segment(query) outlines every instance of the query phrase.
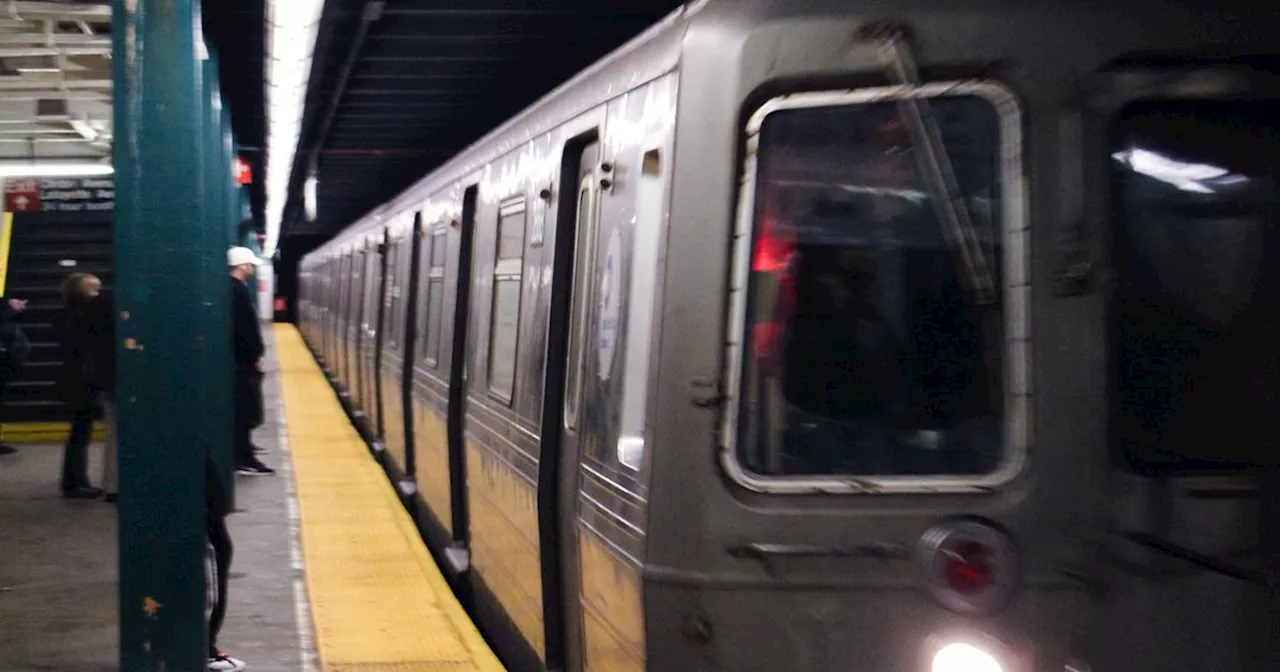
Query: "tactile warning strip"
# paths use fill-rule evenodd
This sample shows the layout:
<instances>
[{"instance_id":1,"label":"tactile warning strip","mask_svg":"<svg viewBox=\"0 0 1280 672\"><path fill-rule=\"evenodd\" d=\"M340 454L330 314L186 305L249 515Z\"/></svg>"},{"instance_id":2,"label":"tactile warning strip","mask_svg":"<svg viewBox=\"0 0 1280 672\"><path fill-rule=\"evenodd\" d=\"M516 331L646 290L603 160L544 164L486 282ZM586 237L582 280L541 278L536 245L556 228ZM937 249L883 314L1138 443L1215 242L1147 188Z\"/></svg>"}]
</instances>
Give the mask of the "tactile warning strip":
<instances>
[{"instance_id":1,"label":"tactile warning strip","mask_svg":"<svg viewBox=\"0 0 1280 672\"><path fill-rule=\"evenodd\" d=\"M319 659L325 672L495 672L504 670L448 587L391 486L351 424L295 328L277 324L275 340L280 369L280 384L297 493L304 561Z\"/></svg>"}]
</instances>

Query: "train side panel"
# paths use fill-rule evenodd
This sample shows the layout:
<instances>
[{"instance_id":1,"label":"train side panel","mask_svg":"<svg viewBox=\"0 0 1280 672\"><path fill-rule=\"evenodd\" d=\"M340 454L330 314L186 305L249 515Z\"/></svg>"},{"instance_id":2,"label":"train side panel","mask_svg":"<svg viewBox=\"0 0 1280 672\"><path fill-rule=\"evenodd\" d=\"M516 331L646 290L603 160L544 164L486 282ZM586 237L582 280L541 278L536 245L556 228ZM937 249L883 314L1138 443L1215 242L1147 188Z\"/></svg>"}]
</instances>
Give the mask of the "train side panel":
<instances>
[{"instance_id":1,"label":"train side panel","mask_svg":"<svg viewBox=\"0 0 1280 672\"><path fill-rule=\"evenodd\" d=\"M647 521L646 439L651 342L655 327L653 318L659 304L660 246L664 236L674 129L677 74L662 77L609 102L600 159L611 168L594 189L597 221L594 249L590 250L593 272L585 286L585 321L572 326L583 338L581 409L577 420L580 450L576 523L585 670L643 670L645 641L640 570L644 562Z\"/></svg>"},{"instance_id":2,"label":"train side panel","mask_svg":"<svg viewBox=\"0 0 1280 672\"><path fill-rule=\"evenodd\" d=\"M547 296L541 282L547 247L530 235L534 217L545 216L546 203L534 196L550 176L546 168L551 138L543 137L487 164L479 188L474 245L474 265L465 432L468 510L470 517L471 560L475 579L496 599L531 648L545 658L537 497L542 358L529 356L544 351Z\"/></svg>"},{"instance_id":3,"label":"train side panel","mask_svg":"<svg viewBox=\"0 0 1280 672\"><path fill-rule=\"evenodd\" d=\"M409 278L411 270L413 235L412 223L413 212L405 212L397 215L388 228L387 262L381 325L383 344L378 382L383 416L383 442L389 459L400 474L406 474L409 466L407 461L409 446L407 440L402 392L403 376L409 336L406 323Z\"/></svg>"},{"instance_id":4,"label":"train side panel","mask_svg":"<svg viewBox=\"0 0 1280 672\"><path fill-rule=\"evenodd\" d=\"M419 244L417 338L411 395L415 470L412 475L434 524L444 538L436 541L437 545L448 545L465 530L454 530L451 473L447 421L454 317L462 227L461 212L462 192L461 188L450 188L428 198L422 210L422 235Z\"/></svg>"}]
</instances>

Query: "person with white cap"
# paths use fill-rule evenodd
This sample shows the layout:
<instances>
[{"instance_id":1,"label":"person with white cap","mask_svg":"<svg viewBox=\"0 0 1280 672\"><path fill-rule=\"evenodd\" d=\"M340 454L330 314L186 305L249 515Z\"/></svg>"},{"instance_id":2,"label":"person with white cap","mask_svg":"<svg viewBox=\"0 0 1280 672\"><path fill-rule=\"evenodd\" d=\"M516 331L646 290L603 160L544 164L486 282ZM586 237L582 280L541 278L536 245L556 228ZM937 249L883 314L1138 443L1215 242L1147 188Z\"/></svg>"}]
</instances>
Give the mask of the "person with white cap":
<instances>
[{"instance_id":1,"label":"person with white cap","mask_svg":"<svg viewBox=\"0 0 1280 672\"><path fill-rule=\"evenodd\" d=\"M235 371L234 390L234 416L236 469L238 474L254 476L274 474L274 470L267 467L256 457L251 437L252 429L262 423L263 412L261 394L262 372L262 358L265 353L265 345L254 304L254 296L247 283L262 262L252 250L239 246L228 249L227 261L232 281L232 340Z\"/></svg>"}]
</instances>

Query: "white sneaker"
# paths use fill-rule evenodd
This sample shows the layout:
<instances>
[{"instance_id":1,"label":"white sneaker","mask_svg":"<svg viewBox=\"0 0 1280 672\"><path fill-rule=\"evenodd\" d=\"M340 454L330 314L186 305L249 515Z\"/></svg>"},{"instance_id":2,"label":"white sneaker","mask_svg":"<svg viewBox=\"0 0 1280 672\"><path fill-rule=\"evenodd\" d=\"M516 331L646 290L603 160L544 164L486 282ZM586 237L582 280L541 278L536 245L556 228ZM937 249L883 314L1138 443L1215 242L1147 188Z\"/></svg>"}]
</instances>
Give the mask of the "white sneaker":
<instances>
[{"instance_id":1,"label":"white sneaker","mask_svg":"<svg viewBox=\"0 0 1280 672\"><path fill-rule=\"evenodd\" d=\"M210 672L240 672L246 668L245 662L233 658L220 651L217 656L208 659L207 665L206 669Z\"/></svg>"}]
</instances>

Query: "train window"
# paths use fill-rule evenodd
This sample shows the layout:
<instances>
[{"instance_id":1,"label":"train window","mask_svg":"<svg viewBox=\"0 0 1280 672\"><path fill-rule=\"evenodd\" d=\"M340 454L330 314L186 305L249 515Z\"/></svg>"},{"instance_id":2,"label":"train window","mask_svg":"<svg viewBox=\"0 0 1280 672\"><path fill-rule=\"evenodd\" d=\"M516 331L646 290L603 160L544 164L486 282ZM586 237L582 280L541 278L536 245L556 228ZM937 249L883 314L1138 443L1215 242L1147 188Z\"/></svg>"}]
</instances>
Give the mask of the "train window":
<instances>
[{"instance_id":1,"label":"train window","mask_svg":"<svg viewBox=\"0 0 1280 672\"><path fill-rule=\"evenodd\" d=\"M631 470L639 470L643 462L645 442L644 430L651 349L651 339L657 286L664 197L663 167L660 150L654 149L644 153L638 183L633 255L629 286L625 366L617 455L619 464Z\"/></svg>"},{"instance_id":2,"label":"train window","mask_svg":"<svg viewBox=\"0 0 1280 672\"><path fill-rule=\"evenodd\" d=\"M1280 231L1274 225L1280 218L1280 128L1280 103L1273 101L1166 101L1135 104L1121 114L1112 150L1114 211L1117 221L1114 255L1118 277L1115 300L1119 447L1131 466L1145 472L1197 472L1280 466L1280 452L1269 449L1280 418L1280 396L1276 392L1280 359L1275 344L1280 325Z\"/></svg>"},{"instance_id":3,"label":"train window","mask_svg":"<svg viewBox=\"0 0 1280 672\"><path fill-rule=\"evenodd\" d=\"M400 239L392 238L387 242L386 293L384 305L383 325L387 347L394 351L399 351L399 333L395 327L399 322L399 314L402 303L399 262L400 252Z\"/></svg>"},{"instance_id":4,"label":"train window","mask_svg":"<svg viewBox=\"0 0 1280 672\"><path fill-rule=\"evenodd\" d=\"M446 252L447 240L444 229L435 232L431 237L430 265L426 274L427 289L425 298L426 302L426 313L431 317L426 327L423 355L429 366L436 367L439 361L440 337L442 326Z\"/></svg>"},{"instance_id":5,"label":"train window","mask_svg":"<svg viewBox=\"0 0 1280 672\"><path fill-rule=\"evenodd\" d=\"M921 87L906 100L890 99L890 90L805 94L772 101L751 119L756 152L748 163L751 182L745 190L739 282L747 289L733 309L744 336L733 377L738 398L730 421L739 480L772 491L858 492L848 477L874 482L880 491L960 487L1006 478L1011 450L1005 450L1005 353L1012 340L1004 340L1005 235L1023 228L1019 215L1004 218L1008 175L1018 175L1016 152L1001 132L1014 132L1001 116L1017 113L1010 95L991 85L965 85L966 90Z\"/></svg>"},{"instance_id":6,"label":"train window","mask_svg":"<svg viewBox=\"0 0 1280 672\"><path fill-rule=\"evenodd\" d=\"M435 239L430 226L425 226L418 242L420 263L426 265L427 271L419 273L417 290L418 304L416 330L416 351L424 362L428 359L425 348L425 343L430 323L435 316L430 311L427 297L430 278L430 260Z\"/></svg>"},{"instance_id":7,"label":"train window","mask_svg":"<svg viewBox=\"0 0 1280 672\"><path fill-rule=\"evenodd\" d=\"M489 389L493 395L507 402L512 401L516 371L525 226L525 207L522 199L502 206L497 229L497 253L495 259L489 359Z\"/></svg>"},{"instance_id":8,"label":"train window","mask_svg":"<svg viewBox=\"0 0 1280 672\"><path fill-rule=\"evenodd\" d=\"M591 225L594 210L593 201L593 176L589 175L580 182L577 201L575 230L578 238L576 256L580 260L575 265L575 273L571 291L573 310L570 333L569 358L566 374L565 424L570 429L576 429L582 387L581 372L583 365L584 338L581 333L587 322L586 314L590 298L582 293L590 294L589 279L591 273L589 260L595 257L589 253L594 244L594 230Z\"/></svg>"}]
</instances>

